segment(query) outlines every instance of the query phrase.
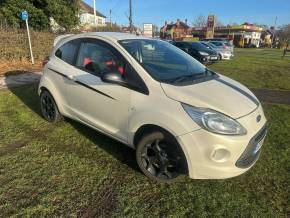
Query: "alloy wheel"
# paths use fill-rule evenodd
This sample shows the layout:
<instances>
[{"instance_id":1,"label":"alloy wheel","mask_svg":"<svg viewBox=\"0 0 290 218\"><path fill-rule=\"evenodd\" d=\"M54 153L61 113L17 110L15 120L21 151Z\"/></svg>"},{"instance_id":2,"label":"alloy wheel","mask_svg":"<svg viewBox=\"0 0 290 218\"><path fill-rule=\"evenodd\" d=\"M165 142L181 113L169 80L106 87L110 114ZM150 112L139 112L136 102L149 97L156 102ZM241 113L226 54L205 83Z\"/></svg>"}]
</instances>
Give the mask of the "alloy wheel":
<instances>
[{"instance_id":1,"label":"alloy wheel","mask_svg":"<svg viewBox=\"0 0 290 218\"><path fill-rule=\"evenodd\" d=\"M45 94L44 93L44 97L43 95L41 101L41 106L43 115L47 120L52 121L55 119L56 113L56 109L54 103L52 99L49 95Z\"/></svg>"},{"instance_id":2,"label":"alloy wheel","mask_svg":"<svg viewBox=\"0 0 290 218\"><path fill-rule=\"evenodd\" d=\"M148 144L142 149L141 158L141 160L144 167L151 175L156 177L160 179L172 179L176 178L179 174L177 170L178 170L178 161L180 157L175 155L173 151L170 150L170 144L168 144L164 141L158 139Z\"/></svg>"}]
</instances>

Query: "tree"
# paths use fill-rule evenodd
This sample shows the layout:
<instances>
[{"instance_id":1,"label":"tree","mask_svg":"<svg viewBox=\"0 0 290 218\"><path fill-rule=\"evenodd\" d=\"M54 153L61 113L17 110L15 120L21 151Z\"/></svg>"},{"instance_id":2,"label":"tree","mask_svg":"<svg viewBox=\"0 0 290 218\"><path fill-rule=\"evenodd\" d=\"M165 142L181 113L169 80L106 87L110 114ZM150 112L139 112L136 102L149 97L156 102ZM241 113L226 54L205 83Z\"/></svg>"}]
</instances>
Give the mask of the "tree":
<instances>
[{"instance_id":1,"label":"tree","mask_svg":"<svg viewBox=\"0 0 290 218\"><path fill-rule=\"evenodd\" d=\"M215 25L216 27L220 27L224 26L223 22L220 21L216 15L215 17Z\"/></svg>"},{"instance_id":2,"label":"tree","mask_svg":"<svg viewBox=\"0 0 290 218\"><path fill-rule=\"evenodd\" d=\"M5 21L8 25L16 27L20 27L23 23L20 19L20 15L21 11L25 10L29 12L29 21L31 26L37 29L44 29L49 27L49 20L42 10L34 7L34 6L31 2L22 0L2 0L0 4L0 20Z\"/></svg>"},{"instance_id":3,"label":"tree","mask_svg":"<svg viewBox=\"0 0 290 218\"><path fill-rule=\"evenodd\" d=\"M290 40L290 24L286 24L288 25L284 25L280 27L279 28L276 32L276 36L280 38L283 42L284 41Z\"/></svg>"},{"instance_id":4,"label":"tree","mask_svg":"<svg viewBox=\"0 0 290 218\"><path fill-rule=\"evenodd\" d=\"M20 12L24 10L28 11L29 15L29 21L32 28L39 29L47 29L49 26L49 18L53 17L56 22L61 26L67 29L70 29L77 25L79 21L78 17L79 7L79 0L0 0L0 19L5 20L8 25L19 27L23 23L19 18Z\"/></svg>"},{"instance_id":5,"label":"tree","mask_svg":"<svg viewBox=\"0 0 290 218\"><path fill-rule=\"evenodd\" d=\"M195 18L195 19L192 23L193 26L196 27L203 28L201 27L206 27L207 25L207 18L205 16L201 15L199 15L199 16Z\"/></svg>"},{"instance_id":6,"label":"tree","mask_svg":"<svg viewBox=\"0 0 290 218\"><path fill-rule=\"evenodd\" d=\"M204 15L199 15L199 16L195 18L194 22L192 22L192 25L195 27L200 27L198 28L207 27L207 17L203 16ZM216 15L215 18L215 26L217 27L224 26L224 25L217 17Z\"/></svg>"},{"instance_id":7,"label":"tree","mask_svg":"<svg viewBox=\"0 0 290 218\"><path fill-rule=\"evenodd\" d=\"M58 24L63 27L67 29L70 29L76 26L79 22L78 14L79 12L79 0L46 0L47 4L45 8L44 7L45 13L48 17L53 17ZM42 0L33 0L37 2L41 1Z\"/></svg>"}]
</instances>

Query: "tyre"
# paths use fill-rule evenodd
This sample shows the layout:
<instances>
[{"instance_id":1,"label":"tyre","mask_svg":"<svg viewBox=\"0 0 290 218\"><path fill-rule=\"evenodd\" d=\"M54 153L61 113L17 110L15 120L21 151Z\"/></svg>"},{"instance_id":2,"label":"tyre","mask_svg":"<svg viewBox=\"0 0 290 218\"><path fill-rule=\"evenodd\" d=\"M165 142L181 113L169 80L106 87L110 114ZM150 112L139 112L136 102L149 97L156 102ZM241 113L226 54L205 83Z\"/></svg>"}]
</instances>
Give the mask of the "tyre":
<instances>
[{"instance_id":1,"label":"tyre","mask_svg":"<svg viewBox=\"0 0 290 218\"><path fill-rule=\"evenodd\" d=\"M160 182L171 183L175 182L181 178L185 174L187 174L187 165L185 156L181 148L177 142L175 138L168 133L159 131L161 132L155 132L145 135L140 141L137 146L136 152L136 156L137 162L141 170L146 176L155 181Z\"/></svg>"},{"instance_id":2,"label":"tyre","mask_svg":"<svg viewBox=\"0 0 290 218\"><path fill-rule=\"evenodd\" d=\"M55 101L52 96L49 92L45 90L45 91L42 92L40 96L40 101L41 111L42 115L48 122L55 123L61 120L62 118L61 114L59 112L56 104Z\"/></svg>"}]
</instances>

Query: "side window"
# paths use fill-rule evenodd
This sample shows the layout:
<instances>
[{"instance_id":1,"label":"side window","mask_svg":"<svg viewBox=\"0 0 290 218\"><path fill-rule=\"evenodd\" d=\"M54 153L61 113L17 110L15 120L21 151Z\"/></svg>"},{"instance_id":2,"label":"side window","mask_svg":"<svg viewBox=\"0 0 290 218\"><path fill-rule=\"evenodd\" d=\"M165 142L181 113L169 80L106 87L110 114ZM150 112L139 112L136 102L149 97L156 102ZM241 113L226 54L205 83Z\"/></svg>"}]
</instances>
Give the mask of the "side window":
<instances>
[{"instance_id":1,"label":"side window","mask_svg":"<svg viewBox=\"0 0 290 218\"><path fill-rule=\"evenodd\" d=\"M55 56L59 58L67 63L72 65L74 64L74 60L78 49L78 40L73 40L66 43L56 50L58 51L55 52Z\"/></svg>"},{"instance_id":2,"label":"side window","mask_svg":"<svg viewBox=\"0 0 290 218\"><path fill-rule=\"evenodd\" d=\"M92 40L82 41L80 47L79 52L76 63L76 67L83 69L96 76L100 76L104 73L116 71L123 75L125 71L125 62L122 56L113 48L109 45L100 41Z\"/></svg>"}]
</instances>

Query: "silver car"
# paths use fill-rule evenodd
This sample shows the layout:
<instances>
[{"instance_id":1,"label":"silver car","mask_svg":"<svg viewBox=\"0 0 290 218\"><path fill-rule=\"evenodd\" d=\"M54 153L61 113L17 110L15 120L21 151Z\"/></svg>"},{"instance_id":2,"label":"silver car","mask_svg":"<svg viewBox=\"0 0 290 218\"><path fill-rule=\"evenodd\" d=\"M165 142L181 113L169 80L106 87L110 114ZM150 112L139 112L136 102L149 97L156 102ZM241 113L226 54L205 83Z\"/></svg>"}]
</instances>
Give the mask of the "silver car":
<instances>
[{"instance_id":1,"label":"silver car","mask_svg":"<svg viewBox=\"0 0 290 218\"><path fill-rule=\"evenodd\" d=\"M233 54L234 50L234 46L230 43L226 41L208 41L218 47L222 47L222 48L230 50Z\"/></svg>"},{"instance_id":2,"label":"silver car","mask_svg":"<svg viewBox=\"0 0 290 218\"><path fill-rule=\"evenodd\" d=\"M227 48L222 47L224 46L217 46L214 44L208 41L202 41L201 43L207 47L208 48L213 50L217 52L219 56L219 60L230 60L233 56L234 58L234 56L233 52Z\"/></svg>"}]
</instances>

